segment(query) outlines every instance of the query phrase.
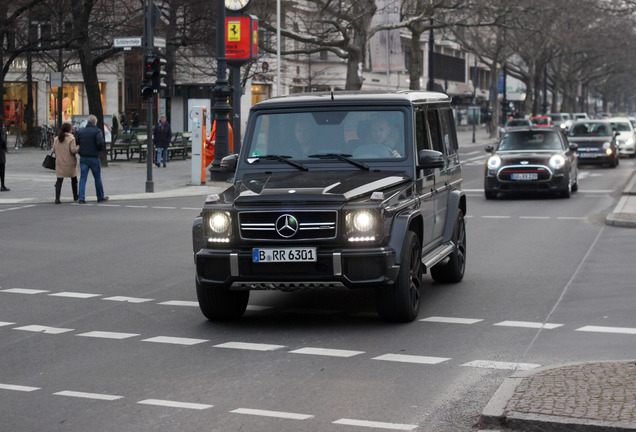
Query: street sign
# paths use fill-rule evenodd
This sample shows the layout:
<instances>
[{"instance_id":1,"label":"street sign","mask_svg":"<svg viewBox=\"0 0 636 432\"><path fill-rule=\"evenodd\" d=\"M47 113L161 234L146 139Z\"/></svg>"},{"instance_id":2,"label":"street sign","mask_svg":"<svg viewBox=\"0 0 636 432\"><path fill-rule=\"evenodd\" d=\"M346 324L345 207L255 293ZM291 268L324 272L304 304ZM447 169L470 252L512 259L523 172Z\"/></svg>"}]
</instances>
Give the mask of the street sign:
<instances>
[{"instance_id":1,"label":"street sign","mask_svg":"<svg viewBox=\"0 0 636 432\"><path fill-rule=\"evenodd\" d=\"M162 37L159 37L155 36L154 39L154 47L161 48L165 48L166 46L166 39Z\"/></svg>"},{"instance_id":2,"label":"street sign","mask_svg":"<svg viewBox=\"0 0 636 432\"><path fill-rule=\"evenodd\" d=\"M125 38L115 38L114 40L113 47L141 47L142 45L142 38L140 37L129 37Z\"/></svg>"},{"instance_id":3,"label":"street sign","mask_svg":"<svg viewBox=\"0 0 636 432\"><path fill-rule=\"evenodd\" d=\"M53 88L63 87L63 77L62 72L50 72L50 86Z\"/></svg>"}]
</instances>

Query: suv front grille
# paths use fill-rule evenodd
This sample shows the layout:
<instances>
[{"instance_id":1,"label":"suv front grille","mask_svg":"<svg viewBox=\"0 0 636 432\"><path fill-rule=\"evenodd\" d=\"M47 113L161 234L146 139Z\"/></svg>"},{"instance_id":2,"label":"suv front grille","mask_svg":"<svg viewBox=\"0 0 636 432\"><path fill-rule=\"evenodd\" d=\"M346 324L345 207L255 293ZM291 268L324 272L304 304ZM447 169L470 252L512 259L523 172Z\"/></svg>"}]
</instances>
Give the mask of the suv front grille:
<instances>
[{"instance_id":1,"label":"suv front grille","mask_svg":"<svg viewBox=\"0 0 636 432\"><path fill-rule=\"evenodd\" d=\"M238 217L241 238L248 240L270 240L274 241L287 240L305 240L334 239L337 234L337 211L292 211L252 212L239 212Z\"/></svg>"},{"instance_id":2,"label":"suv front grille","mask_svg":"<svg viewBox=\"0 0 636 432\"><path fill-rule=\"evenodd\" d=\"M522 173L536 173L538 178L534 181L545 181L549 180L552 176L551 171L547 167L539 165L528 165L524 166L511 166L502 168L498 173L498 177L500 181L512 181L511 174Z\"/></svg>"}]
</instances>

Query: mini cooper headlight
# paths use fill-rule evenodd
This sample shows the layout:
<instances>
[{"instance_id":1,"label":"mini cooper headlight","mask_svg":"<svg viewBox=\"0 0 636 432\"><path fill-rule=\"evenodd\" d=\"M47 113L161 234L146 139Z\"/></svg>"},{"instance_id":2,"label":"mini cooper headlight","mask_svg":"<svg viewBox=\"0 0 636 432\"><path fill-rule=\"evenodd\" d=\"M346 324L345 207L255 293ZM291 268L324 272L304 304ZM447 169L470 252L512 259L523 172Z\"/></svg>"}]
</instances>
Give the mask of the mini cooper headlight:
<instances>
[{"instance_id":1,"label":"mini cooper headlight","mask_svg":"<svg viewBox=\"0 0 636 432\"><path fill-rule=\"evenodd\" d=\"M230 232L231 224L231 217L229 213L225 211L216 211L207 215L207 224L209 228L213 233L218 234L225 235L229 236Z\"/></svg>"},{"instance_id":2,"label":"mini cooper headlight","mask_svg":"<svg viewBox=\"0 0 636 432\"><path fill-rule=\"evenodd\" d=\"M492 155L487 161L487 167L492 170L496 170L500 167L502 162L500 156L496 155Z\"/></svg>"},{"instance_id":3,"label":"mini cooper headlight","mask_svg":"<svg viewBox=\"0 0 636 432\"><path fill-rule=\"evenodd\" d=\"M554 169L559 169L565 166L565 158L561 155L557 154L552 156L549 160L549 165Z\"/></svg>"},{"instance_id":4,"label":"mini cooper headlight","mask_svg":"<svg viewBox=\"0 0 636 432\"><path fill-rule=\"evenodd\" d=\"M347 213L345 217L346 231L346 236L350 242L357 242L374 241L379 238L380 229L381 229L380 217L376 211L364 209L366 210L354 210Z\"/></svg>"}]
</instances>

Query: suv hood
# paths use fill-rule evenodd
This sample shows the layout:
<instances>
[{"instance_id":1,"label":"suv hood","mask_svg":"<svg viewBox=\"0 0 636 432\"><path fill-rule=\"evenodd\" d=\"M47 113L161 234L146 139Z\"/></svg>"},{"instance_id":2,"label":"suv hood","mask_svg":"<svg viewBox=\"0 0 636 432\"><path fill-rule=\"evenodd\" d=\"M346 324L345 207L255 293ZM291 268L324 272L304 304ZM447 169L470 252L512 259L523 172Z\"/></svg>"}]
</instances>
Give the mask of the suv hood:
<instances>
[{"instance_id":1,"label":"suv hood","mask_svg":"<svg viewBox=\"0 0 636 432\"><path fill-rule=\"evenodd\" d=\"M232 187L234 195L234 202L238 205L251 203L290 202L318 200L322 202L344 202L409 181L410 177L407 173L398 171L340 171L281 172L245 175L242 180Z\"/></svg>"}]
</instances>

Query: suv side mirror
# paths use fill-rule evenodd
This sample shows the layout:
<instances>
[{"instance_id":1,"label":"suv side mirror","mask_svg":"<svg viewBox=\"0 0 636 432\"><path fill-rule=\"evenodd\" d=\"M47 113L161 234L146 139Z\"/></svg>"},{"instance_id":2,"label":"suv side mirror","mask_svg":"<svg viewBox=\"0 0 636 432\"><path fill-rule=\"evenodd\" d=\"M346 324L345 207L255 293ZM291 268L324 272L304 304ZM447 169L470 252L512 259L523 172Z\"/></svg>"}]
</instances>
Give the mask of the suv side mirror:
<instances>
[{"instance_id":1,"label":"suv side mirror","mask_svg":"<svg viewBox=\"0 0 636 432\"><path fill-rule=\"evenodd\" d=\"M418 156L419 162L418 169L423 169L444 168L445 164L443 153L433 150L426 150L428 149L419 151Z\"/></svg>"},{"instance_id":2,"label":"suv side mirror","mask_svg":"<svg viewBox=\"0 0 636 432\"><path fill-rule=\"evenodd\" d=\"M570 143L569 146L569 150L575 152L578 150L578 145L574 143Z\"/></svg>"},{"instance_id":3,"label":"suv side mirror","mask_svg":"<svg viewBox=\"0 0 636 432\"><path fill-rule=\"evenodd\" d=\"M493 153L494 149L495 148L491 145L487 145L485 148L485 151L489 153Z\"/></svg>"},{"instance_id":4,"label":"suv side mirror","mask_svg":"<svg viewBox=\"0 0 636 432\"><path fill-rule=\"evenodd\" d=\"M235 171L236 169L237 162L238 158L238 154L232 154L222 158L220 166L222 171Z\"/></svg>"}]
</instances>

